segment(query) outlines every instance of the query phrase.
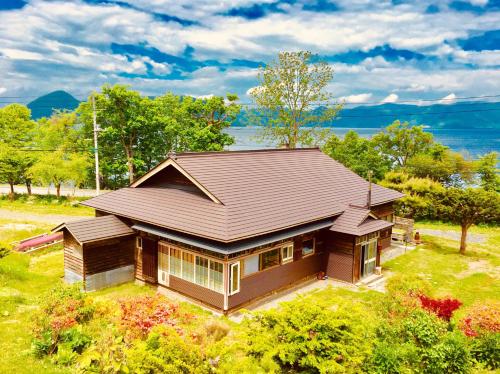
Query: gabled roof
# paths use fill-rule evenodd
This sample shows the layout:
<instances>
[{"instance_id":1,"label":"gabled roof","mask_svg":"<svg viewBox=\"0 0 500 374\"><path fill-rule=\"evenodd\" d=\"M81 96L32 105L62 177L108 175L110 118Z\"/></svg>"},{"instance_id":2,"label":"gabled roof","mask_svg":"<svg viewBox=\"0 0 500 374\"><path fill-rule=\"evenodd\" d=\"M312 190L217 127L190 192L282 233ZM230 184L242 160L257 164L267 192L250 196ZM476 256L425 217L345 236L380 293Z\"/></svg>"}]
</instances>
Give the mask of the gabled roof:
<instances>
[{"instance_id":1,"label":"gabled roof","mask_svg":"<svg viewBox=\"0 0 500 374\"><path fill-rule=\"evenodd\" d=\"M113 215L105 215L107 216L96 217L88 219L64 223L56 227L51 231L55 232L67 229L76 240L81 244L101 240L130 235L134 234L134 230L127 225L120 219Z\"/></svg>"},{"instance_id":2,"label":"gabled roof","mask_svg":"<svg viewBox=\"0 0 500 374\"><path fill-rule=\"evenodd\" d=\"M364 205L367 198L368 182L315 148L311 149L192 153L184 153L168 159L129 187L90 199L82 204L107 212L165 228L224 242L239 240L280 230L339 215L351 204ZM185 189L165 188L150 186L144 182L155 175L159 175L171 167L178 167L186 173L197 187L204 189L205 197ZM372 193L372 205L382 204L402 197L401 193L373 184Z\"/></svg>"},{"instance_id":3,"label":"gabled roof","mask_svg":"<svg viewBox=\"0 0 500 374\"><path fill-rule=\"evenodd\" d=\"M392 226L393 223L377 219L371 214L369 209L355 206L348 206L343 214L336 219L330 229L330 231L338 232L358 236L364 235L376 231Z\"/></svg>"}]
</instances>

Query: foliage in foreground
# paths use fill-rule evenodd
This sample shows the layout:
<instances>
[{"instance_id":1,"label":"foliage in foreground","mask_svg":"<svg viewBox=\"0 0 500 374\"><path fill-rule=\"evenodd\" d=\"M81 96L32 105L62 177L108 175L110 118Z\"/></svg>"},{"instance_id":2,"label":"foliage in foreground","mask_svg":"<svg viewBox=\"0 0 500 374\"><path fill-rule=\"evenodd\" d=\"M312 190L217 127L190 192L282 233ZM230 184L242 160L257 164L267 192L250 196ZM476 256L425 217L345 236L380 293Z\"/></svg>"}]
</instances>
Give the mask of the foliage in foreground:
<instances>
[{"instance_id":1,"label":"foliage in foreground","mask_svg":"<svg viewBox=\"0 0 500 374\"><path fill-rule=\"evenodd\" d=\"M110 301L95 300L92 296L81 292L78 286L57 288L41 299L40 310L33 322L33 352L40 357L47 356L58 365L71 367L75 371L86 373L96 372L103 373L235 373L297 372L318 373L469 373L475 368L498 369L500 342L500 306L497 301L472 306L460 321L452 316L460 302L454 299L434 299L428 283L417 276L394 276L387 284L388 293L366 302L336 296L327 298L316 297L314 293L282 304L278 308L249 314L240 325L230 325L225 319L210 317L200 318L181 305L174 303L162 296L139 296Z\"/></svg>"}]
</instances>

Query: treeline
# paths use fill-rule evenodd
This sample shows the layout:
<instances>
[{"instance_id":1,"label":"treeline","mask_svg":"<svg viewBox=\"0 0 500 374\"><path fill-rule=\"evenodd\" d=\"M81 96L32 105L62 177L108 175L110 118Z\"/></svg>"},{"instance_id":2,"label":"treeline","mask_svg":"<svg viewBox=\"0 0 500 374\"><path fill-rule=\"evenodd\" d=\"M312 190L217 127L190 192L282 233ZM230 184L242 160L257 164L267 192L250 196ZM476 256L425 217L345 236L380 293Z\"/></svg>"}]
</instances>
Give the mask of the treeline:
<instances>
[{"instance_id":1,"label":"treeline","mask_svg":"<svg viewBox=\"0 0 500 374\"><path fill-rule=\"evenodd\" d=\"M100 129L98 150L100 161L99 176L102 188L113 189L125 186L164 159L169 151L219 151L233 143L235 139L222 131L230 125L240 111L240 106L236 104L238 96L229 94L226 98L218 96L202 99L197 99L187 96L179 96L169 93L152 99L122 85L109 86L105 84L100 93L94 94L96 119ZM26 184L29 194L32 183L44 185L54 184L58 195L62 184L71 183L80 187L91 187L95 185L93 130L93 112L92 97L81 103L75 112L56 112L49 118L43 118L36 122L32 120L28 108L20 104L12 104L0 109L0 182L9 184L13 195L15 184Z\"/></svg>"}]
</instances>

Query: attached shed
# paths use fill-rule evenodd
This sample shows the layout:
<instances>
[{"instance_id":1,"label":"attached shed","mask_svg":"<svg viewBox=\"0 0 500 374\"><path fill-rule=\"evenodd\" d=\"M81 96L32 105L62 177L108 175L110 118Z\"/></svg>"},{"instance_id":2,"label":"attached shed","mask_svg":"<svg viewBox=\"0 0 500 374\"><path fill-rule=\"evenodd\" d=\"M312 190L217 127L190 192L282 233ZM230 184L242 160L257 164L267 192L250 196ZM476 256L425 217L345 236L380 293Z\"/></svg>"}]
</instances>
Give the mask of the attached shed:
<instances>
[{"instance_id":1,"label":"attached shed","mask_svg":"<svg viewBox=\"0 0 500 374\"><path fill-rule=\"evenodd\" d=\"M64 234L64 251L65 281L69 283L82 282L86 290L94 290L104 287L134 280L134 249L135 245L134 230L113 214L79 221L64 223L53 229L54 233L61 230Z\"/></svg>"}]
</instances>

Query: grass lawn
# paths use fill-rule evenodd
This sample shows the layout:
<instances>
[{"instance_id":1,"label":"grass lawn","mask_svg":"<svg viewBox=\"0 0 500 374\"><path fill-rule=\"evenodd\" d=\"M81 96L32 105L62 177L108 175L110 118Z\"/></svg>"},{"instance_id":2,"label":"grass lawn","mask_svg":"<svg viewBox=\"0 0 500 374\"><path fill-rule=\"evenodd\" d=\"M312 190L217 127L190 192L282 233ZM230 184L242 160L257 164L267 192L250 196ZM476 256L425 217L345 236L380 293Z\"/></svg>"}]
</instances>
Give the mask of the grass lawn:
<instances>
[{"instance_id":1,"label":"grass lawn","mask_svg":"<svg viewBox=\"0 0 500 374\"><path fill-rule=\"evenodd\" d=\"M0 195L0 209L10 210L17 212L22 212L38 214L52 214L74 216L90 216L94 215L94 209L79 205L79 201L89 199L80 197L76 198L63 197L57 198L51 195L34 195L30 196L23 194L16 194L15 200L11 201L7 195Z\"/></svg>"}]
</instances>

